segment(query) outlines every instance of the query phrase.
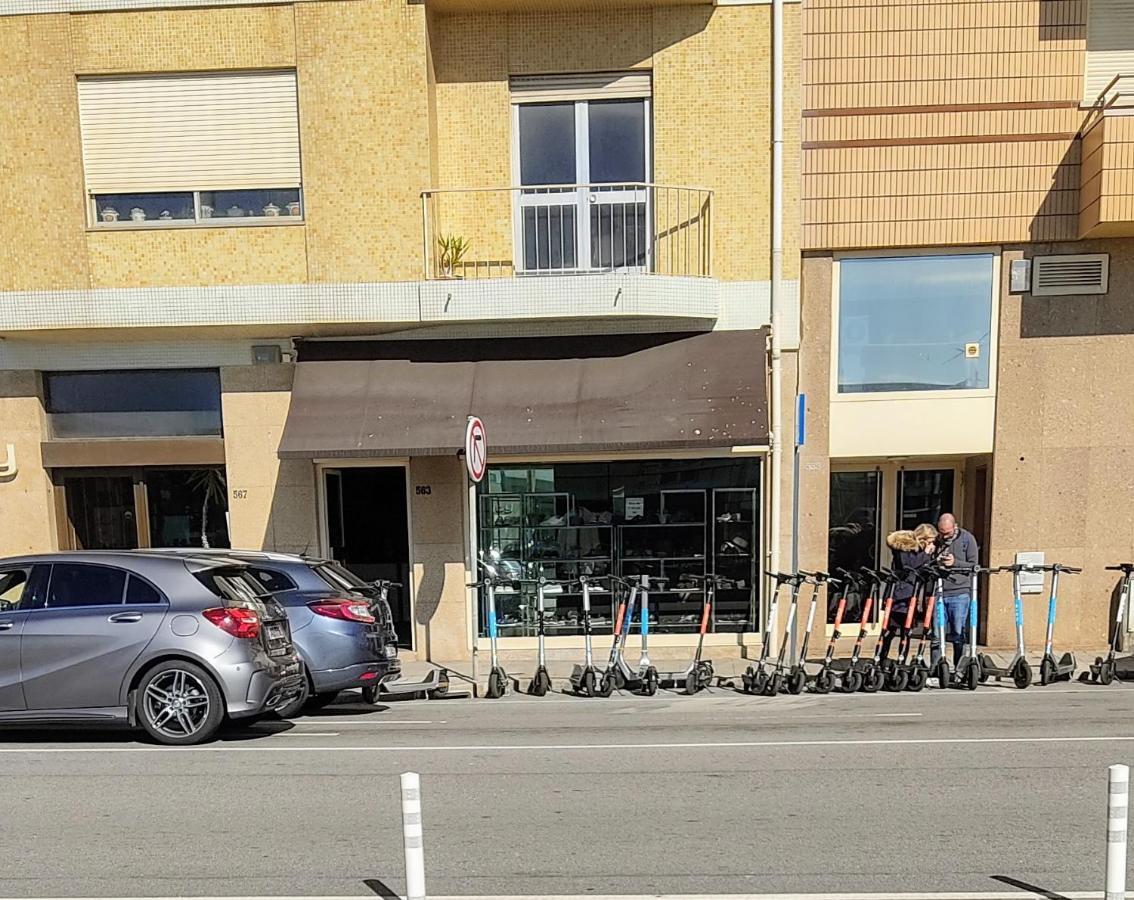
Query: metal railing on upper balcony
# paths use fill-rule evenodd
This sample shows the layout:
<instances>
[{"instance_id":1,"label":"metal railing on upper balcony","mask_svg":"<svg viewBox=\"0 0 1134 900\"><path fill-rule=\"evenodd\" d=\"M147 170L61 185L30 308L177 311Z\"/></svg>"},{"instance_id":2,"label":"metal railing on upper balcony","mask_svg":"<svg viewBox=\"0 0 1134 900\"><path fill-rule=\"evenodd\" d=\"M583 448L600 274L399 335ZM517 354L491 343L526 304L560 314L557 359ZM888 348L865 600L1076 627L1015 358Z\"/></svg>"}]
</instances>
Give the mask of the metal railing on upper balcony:
<instances>
[{"instance_id":1,"label":"metal railing on upper balcony","mask_svg":"<svg viewBox=\"0 0 1134 900\"><path fill-rule=\"evenodd\" d=\"M455 278L475 279L619 272L710 278L712 271L712 190L629 182L625 184L576 184L423 191L423 271L426 279Z\"/></svg>"}]
</instances>

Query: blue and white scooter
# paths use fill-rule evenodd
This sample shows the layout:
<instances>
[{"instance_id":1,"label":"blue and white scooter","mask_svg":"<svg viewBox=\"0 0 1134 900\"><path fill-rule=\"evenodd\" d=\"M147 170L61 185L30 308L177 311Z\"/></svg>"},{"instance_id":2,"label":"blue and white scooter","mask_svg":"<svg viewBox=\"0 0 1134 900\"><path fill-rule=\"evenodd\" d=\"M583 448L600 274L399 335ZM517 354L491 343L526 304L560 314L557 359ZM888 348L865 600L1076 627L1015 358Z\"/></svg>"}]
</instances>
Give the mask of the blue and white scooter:
<instances>
[{"instance_id":1,"label":"blue and white scooter","mask_svg":"<svg viewBox=\"0 0 1134 900\"><path fill-rule=\"evenodd\" d=\"M1020 584L1020 573L1027 567L1023 564L1015 564L990 570L991 573L1011 572L1013 577L1013 587L1016 639L1016 649L1011 661L1004 665L997 664L988 654L980 654L982 681L992 676L998 680L1010 677L1017 688L1025 689L1031 684L1033 675L1031 666L1027 660L1024 639L1024 618L1022 596Z\"/></svg>"},{"instance_id":2,"label":"blue and white scooter","mask_svg":"<svg viewBox=\"0 0 1134 900\"><path fill-rule=\"evenodd\" d=\"M978 596L978 575L989 570L974 566L953 566L951 571L970 575L970 590L968 612L968 638L965 653L957 663L954 675L954 686L975 690L980 683L986 679L982 677L981 660L977 650Z\"/></svg>"},{"instance_id":3,"label":"blue and white scooter","mask_svg":"<svg viewBox=\"0 0 1134 900\"><path fill-rule=\"evenodd\" d=\"M649 696L656 694L659 686L659 674L648 657L649 613L649 599L650 577L643 575L638 578L629 580L610 577L611 585L620 584L629 589L629 593L620 604L616 620L613 644L607 668L600 681L598 696L609 697L614 690L627 688ZM634 614L640 602L641 609L640 618L641 652L637 671L631 669L625 658L625 645L631 628Z\"/></svg>"},{"instance_id":4,"label":"blue and white scooter","mask_svg":"<svg viewBox=\"0 0 1134 900\"><path fill-rule=\"evenodd\" d=\"M487 563L482 560L477 561L484 574L482 580L469 585L469 587L483 588L485 592L487 624L490 646L491 667L488 682L486 696L491 699L498 699L507 692L510 679L499 661L498 650L498 627L495 595L497 584L510 583L510 579L501 576L496 565L500 558L498 551L493 550L491 555L492 563Z\"/></svg>"},{"instance_id":5,"label":"blue and white scooter","mask_svg":"<svg viewBox=\"0 0 1134 900\"><path fill-rule=\"evenodd\" d=\"M1076 661L1072 652L1066 652L1056 659L1053 649L1053 635L1057 609L1058 586L1061 573L1074 574L1082 573L1082 569L1056 563L1048 566L1029 566L1026 571L1052 573L1044 654L1040 666L1040 684L1045 686L1058 680L1070 680L1076 668Z\"/></svg>"}]
</instances>

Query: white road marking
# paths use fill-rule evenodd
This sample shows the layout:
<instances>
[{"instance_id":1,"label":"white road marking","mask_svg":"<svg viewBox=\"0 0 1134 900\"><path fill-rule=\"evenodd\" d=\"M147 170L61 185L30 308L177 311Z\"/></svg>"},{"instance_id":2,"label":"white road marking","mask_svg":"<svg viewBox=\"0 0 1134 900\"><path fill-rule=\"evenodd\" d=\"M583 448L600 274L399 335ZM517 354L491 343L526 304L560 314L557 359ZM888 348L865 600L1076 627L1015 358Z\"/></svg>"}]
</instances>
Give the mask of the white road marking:
<instances>
[{"instance_id":1,"label":"white road marking","mask_svg":"<svg viewBox=\"0 0 1134 900\"><path fill-rule=\"evenodd\" d=\"M281 732L279 736L288 737L335 737L340 736L340 732Z\"/></svg>"},{"instance_id":2,"label":"white road marking","mask_svg":"<svg viewBox=\"0 0 1134 900\"><path fill-rule=\"evenodd\" d=\"M31 754L132 753L191 753L208 754L233 752L256 753L320 752L327 753L355 752L359 753L462 752L530 752L611 750L770 749L775 748L925 745L1084 743L1121 743L1134 742L1134 735L1110 736L950 738L855 739L718 742L628 743L582 744L467 745L345 746L283 747L267 745L254 746L158 747L0 747L0 754Z\"/></svg>"},{"instance_id":3,"label":"white road marking","mask_svg":"<svg viewBox=\"0 0 1134 900\"><path fill-rule=\"evenodd\" d=\"M371 720L353 720L349 719L341 720L335 719L325 720L317 719L309 721L305 720L293 721L292 725L310 727L325 727L329 726L338 727L344 725L372 725L379 726L402 725L428 725L435 724L433 720L399 720L395 721ZM444 720L436 724L446 724Z\"/></svg>"}]
</instances>

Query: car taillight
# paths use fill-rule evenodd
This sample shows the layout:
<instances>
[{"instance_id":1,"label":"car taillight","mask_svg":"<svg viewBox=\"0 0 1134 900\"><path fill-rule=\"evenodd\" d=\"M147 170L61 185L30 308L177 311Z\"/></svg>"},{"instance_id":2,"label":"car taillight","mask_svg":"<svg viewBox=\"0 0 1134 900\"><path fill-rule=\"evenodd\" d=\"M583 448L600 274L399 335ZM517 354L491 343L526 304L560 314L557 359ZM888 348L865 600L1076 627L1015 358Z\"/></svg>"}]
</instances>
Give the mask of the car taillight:
<instances>
[{"instance_id":1,"label":"car taillight","mask_svg":"<svg viewBox=\"0 0 1134 900\"><path fill-rule=\"evenodd\" d=\"M348 600L326 599L312 602L308 604L310 609L317 614L342 620L359 622L368 624L376 621L368 606L364 600Z\"/></svg>"},{"instance_id":2,"label":"car taillight","mask_svg":"<svg viewBox=\"0 0 1134 900\"><path fill-rule=\"evenodd\" d=\"M260 617L256 611L240 607L214 608L205 610L202 615L214 625L234 637L244 639L256 639L260 632Z\"/></svg>"}]
</instances>

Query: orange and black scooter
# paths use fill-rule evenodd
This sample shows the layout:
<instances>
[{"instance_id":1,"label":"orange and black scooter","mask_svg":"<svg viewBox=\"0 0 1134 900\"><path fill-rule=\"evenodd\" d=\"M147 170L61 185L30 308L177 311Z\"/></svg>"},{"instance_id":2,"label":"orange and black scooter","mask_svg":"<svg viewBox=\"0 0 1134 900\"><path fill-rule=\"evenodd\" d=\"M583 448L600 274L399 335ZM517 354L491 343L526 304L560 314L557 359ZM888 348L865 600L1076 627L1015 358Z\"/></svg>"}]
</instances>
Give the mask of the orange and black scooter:
<instances>
[{"instance_id":1,"label":"orange and black scooter","mask_svg":"<svg viewBox=\"0 0 1134 900\"><path fill-rule=\"evenodd\" d=\"M835 596L836 606L832 634L828 642L826 652L820 668L816 674L813 687L816 693L827 694L838 684L838 677L832 667L837 642L841 635L840 630L845 612L848 593L856 583L856 577L845 569L836 569L836 574L841 578L841 584L832 579L832 583L839 583Z\"/></svg>"},{"instance_id":2,"label":"orange and black scooter","mask_svg":"<svg viewBox=\"0 0 1134 900\"><path fill-rule=\"evenodd\" d=\"M911 648L913 626L919 609L926 598L926 583L923 579L919 584L914 596L910 598L908 609L903 623L897 656L890 666L885 671L885 686L887 690L898 692L906 689L910 682L912 668L909 662L909 655ZM929 595L928 602L932 606L932 595Z\"/></svg>"},{"instance_id":3,"label":"orange and black scooter","mask_svg":"<svg viewBox=\"0 0 1134 900\"><path fill-rule=\"evenodd\" d=\"M808 616L798 656L786 677L786 689L789 694L800 694L806 685L808 678L806 669L808 648L813 627L821 588L826 584L828 592L840 585L840 580L833 578L825 572L809 572L801 570L797 573L804 581L812 585L812 590Z\"/></svg>"},{"instance_id":4,"label":"orange and black scooter","mask_svg":"<svg viewBox=\"0 0 1134 900\"><path fill-rule=\"evenodd\" d=\"M866 589L867 595L863 603L859 626L859 632L854 645L848 667L844 673L838 688L844 693L855 693L863 687L864 675L863 668L860 664L862 647L870 625L870 617L876 602L876 597L880 597L883 590L883 580L878 574L867 568L860 569L862 586Z\"/></svg>"},{"instance_id":5,"label":"orange and black scooter","mask_svg":"<svg viewBox=\"0 0 1134 900\"><path fill-rule=\"evenodd\" d=\"M932 639L932 632L937 602L937 592L936 587L938 578L936 574L927 572L923 579L924 611L922 617L922 631L913 660L908 669L908 679L904 689L916 692L922 690L926 685L931 672L925 657L927 647ZM932 590L928 587L931 583L935 586Z\"/></svg>"},{"instance_id":6,"label":"orange and black scooter","mask_svg":"<svg viewBox=\"0 0 1134 900\"><path fill-rule=\"evenodd\" d=\"M862 665L862 691L869 693L875 693L881 689L885 681L885 673L882 662L882 653L894 599L894 593L898 578L888 569L881 567L877 570L871 571L871 575L879 580L879 597L885 597L881 607L880 630L872 657Z\"/></svg>"}]
</instances>

